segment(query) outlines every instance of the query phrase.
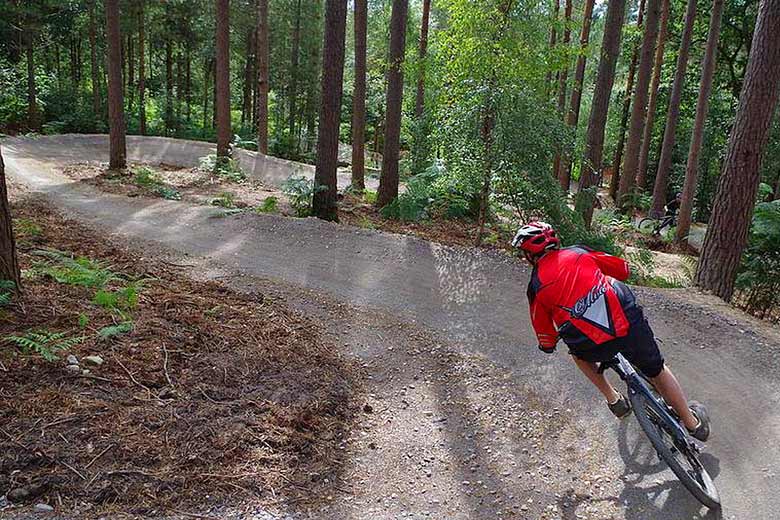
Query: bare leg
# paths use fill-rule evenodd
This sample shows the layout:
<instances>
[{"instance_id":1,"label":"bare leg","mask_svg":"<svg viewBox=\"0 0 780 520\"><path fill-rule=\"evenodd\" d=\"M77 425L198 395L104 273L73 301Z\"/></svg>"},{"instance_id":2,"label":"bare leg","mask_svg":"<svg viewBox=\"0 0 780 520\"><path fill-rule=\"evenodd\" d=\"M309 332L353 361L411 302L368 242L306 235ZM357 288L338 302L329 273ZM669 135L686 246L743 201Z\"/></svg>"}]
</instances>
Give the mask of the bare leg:
<instances>
[{"instance_id":1,"label":"bare leg","mask_svg":"<svg viewBox=\"0 0 780 520\"><path fill-rule=\"evenodd\" d=\"M690 430L695 429L698 424L698 420L690 411L686 398L680 385L670 369L665 366L661 373L654 378L651 378L651 382L666 401L678 414L686 427Z\"/></svg>"},{"instance_id":2,"label":"bare leg","mask_svg":"<svg viewBox=\"0 0 780 520\"><path fill-rule=\"evenodd\" d=\"M616 391L603 374L598 373L598 365L595 363L582 360L574 356L572 356L576 365L585 375L598 389L610 404L615 403L620 397L620 393Z\"/></svg>"}]
</instances>

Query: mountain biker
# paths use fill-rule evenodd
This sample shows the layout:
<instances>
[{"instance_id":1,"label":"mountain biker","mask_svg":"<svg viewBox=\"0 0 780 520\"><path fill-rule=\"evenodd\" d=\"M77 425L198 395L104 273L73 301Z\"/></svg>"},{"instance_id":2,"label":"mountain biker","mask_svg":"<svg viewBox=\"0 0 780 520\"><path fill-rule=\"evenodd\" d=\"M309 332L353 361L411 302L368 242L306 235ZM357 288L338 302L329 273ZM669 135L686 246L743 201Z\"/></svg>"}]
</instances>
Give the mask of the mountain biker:
<instances>
[{"instance_id":1,"label":"mountain biker","mask_svg":"<svg viewBox=\"0 0 780 520\"><path fill-rule=\"evenodd\" d=\"M706 442L710 432L710 423L705 406L695 401L688 403L676 378L665 364L649 324L629 287L623 283L629 276L629 265L622 259L581 246L561 248L556 232L550 225L543 222L531 222L519 228L512 242L512 246L520 249L533 268L527 292L532 321L539 343L538 348L546 353L554 353L559 338L564 340L577 366L605 397L609 408L616 417L623 418L630 413L631 407L626 397L616 390L598 370L597 362L611 360L618 351L651 381L653 385L677 413L692 436Z\"/></svg>"},{"instance_id":2,"label":"mountain biker","mask_svg":"<svg viewBox=\"0 0 780 520\"><path fill-rule=\"evenodd\" d=\"M681 205L682 196L682 192L677 192L674 198L667 202L665 207L666 211L666 216L676 217L678 211Z\"/></svg>"}]
</instances>

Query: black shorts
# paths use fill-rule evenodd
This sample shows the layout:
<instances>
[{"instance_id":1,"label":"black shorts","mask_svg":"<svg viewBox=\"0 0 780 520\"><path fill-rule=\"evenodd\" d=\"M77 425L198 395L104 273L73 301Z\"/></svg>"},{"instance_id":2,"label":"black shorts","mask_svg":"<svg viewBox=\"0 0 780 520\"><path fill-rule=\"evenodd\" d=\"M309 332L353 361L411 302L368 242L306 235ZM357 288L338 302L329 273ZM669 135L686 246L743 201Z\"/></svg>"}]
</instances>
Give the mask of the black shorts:
<instances>
[{"instance_id":1,"label":"black shorts","mask_svg":"<svg viewBox=\"0 0 780 520\"><path fill-rule=\"evenodd\" d=\"M652 378L657 376L664 369L664 359L655 340L653 332L644 316L640 314L639 318L631 323L627 335L598 345L591 343L574 347L570 346L570 354L585 361L596 362L606 361L612 358L619 352L641 372L647 377Z\"/></svg>"}]
</instances>

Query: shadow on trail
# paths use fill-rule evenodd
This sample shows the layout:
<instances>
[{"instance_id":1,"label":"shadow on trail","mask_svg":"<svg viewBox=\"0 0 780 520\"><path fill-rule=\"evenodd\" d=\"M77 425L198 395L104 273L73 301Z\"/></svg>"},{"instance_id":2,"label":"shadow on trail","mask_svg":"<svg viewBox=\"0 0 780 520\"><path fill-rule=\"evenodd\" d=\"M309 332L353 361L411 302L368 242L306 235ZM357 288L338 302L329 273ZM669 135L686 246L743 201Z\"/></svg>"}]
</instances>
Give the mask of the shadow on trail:
<instances>
[{"instance_id":1,"label":"shadow on trail","mask_svg":"<svg viewBox=\"0 0 780 520\"><path fill-rule=\"evenodd\" d=\"M632 418L621 422L618 437L619 453L625 465L625 470L621 479L625 485L618 499L625 507L625 520L636 520L652 518L683 518L695 520L720 520L723 513L719 510L709 510L696 500L660 458L636 421ZM717 484L717 477L720 472L720 460L710 453L702 453L700 460Z\"/></svg>"}]
</instances>

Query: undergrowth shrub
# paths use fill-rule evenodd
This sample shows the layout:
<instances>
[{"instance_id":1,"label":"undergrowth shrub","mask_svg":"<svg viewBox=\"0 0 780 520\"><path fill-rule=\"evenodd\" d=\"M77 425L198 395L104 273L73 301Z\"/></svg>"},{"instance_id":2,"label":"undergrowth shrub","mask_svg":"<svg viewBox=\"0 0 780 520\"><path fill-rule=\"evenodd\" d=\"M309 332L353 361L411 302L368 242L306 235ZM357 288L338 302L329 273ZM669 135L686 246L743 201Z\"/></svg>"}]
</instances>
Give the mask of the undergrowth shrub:
<instances>
[{"instance_id":1,"label":"undergrowth shrub","mask_svg":"<svg viewBox=\"0 0 780 520\"><path fill-rule=\"evenodd\" d=\"M475 216L474 207L458 184L455 177L447 174L441 163L434 163L424 171L410 178L406 185L406 190L380 211L384 218L406 221L417 221L432 218L443 218L458 219Z\"/></svg>"},{"instance_id":2,"label":"undergrowth shrub","mask_svg":"<svg viewBox=\"0 0 780 520\"><path fill-rule=\"evenodd\" d=\"M763 318L770 318L776 321L780 320L780 200L758 204L755 209L747 247L744 253L736 282L737 293L734 302L746 311Z\"/></svg>"},{"instance_id":3,"label":"undergrowth shrub","mask_svg":"<svg viewBox=\"0 0 780 520\"><path fill-rule=\"evenodd\" d=\"M246 180L246 176L239 164L235 159L229 158L228 159L220 158L215 154L211 154L200 158L199 163L202 170L208 171L225 178L231 182L240 183Z\"/></svg>"},{"instance_id":4,"label":"undergrowth shrub","mask_svg":"<svg viewBox=\"0 0 780 520\"><path fill-rule=\"evenodd\" d=\"M227 209L231 209L235 208L235 197L233 193L224 191L218 194L216 198L212 199L211 204L215 206L220 207Z\"/></svg>"},{"instance_id":5,"label":"undergrowth shrub","mask_svg":"<svg viewBox=\"0 0 780 520\"><path fill-rule=\"evenodd\" d=\"M180 192L174 188L164 183L152 169L143 166L133 169L133 183L138 186L146 189L163 198L170 200L180 200L181 196Z\"/></svg>"},{"instance_id":6,"label":"undergrowth shrub","mask_svg":"<svg viewBox=\"0 0 780 520\"><path fill-rule=\"evenodd\" d=\"M0 280L0 307L6 306L11 302L13 295L13 291L16 286L15 282L8 280Z\"/></svg>"},{"instance_id":7,"label":"undergrowth shrub","mask_svg":"<svg viewBox=\"0 0 780 520\"><path fill-rule=\"evenodd\" d=\"M85 340L84 336L69 336L67 331L61 332L52 332L45 329L32 329L19 336L13 335L5 336L3 339L7 342L16 345L24 355L29 355L34 353L39 355L49 362L54 361L58 359L57 353L65 351Z\"/></svg>"},{"instance_id":8,"label":"undergrowth shrub","mask_svg":"<svg viewBox=\"0 0 780 520\"><path fill-rule=\"evenodd\" d=\"M282 191L288 198L291 206L295 212L297 217L307 217L311 215L314 194L327 189L326 187L316 185L314 180L301 176L290 176L282 185Z\"/></svg>"},{"instance_id":9,"label":"undergrowth shrub","mask_svg":"<svg viewBox=\"0 0 780 520\"><path fill-rule=\"evenodd\" d=\"M54 250L39 250L34 252L35 255L45 258L45 260L34 262L33 267L34 273L50 277L59 283L96 288L103 288L107 283L122 279L112 271L107 263L90 259L84 256L72 257L66 253Z\"/></svg>"},{"instance_id":10,"label":"undergrowth shrub","mask_svg":"<svg viewBox=\"0 0 780 520\"><path fill-rule=\"evenodd\" d=\"M260 205L254 208L254 211L258 213L276 213L278 210L278 198L274 196L270 196L264 199Z\"/></svg>"}]
</instances>

